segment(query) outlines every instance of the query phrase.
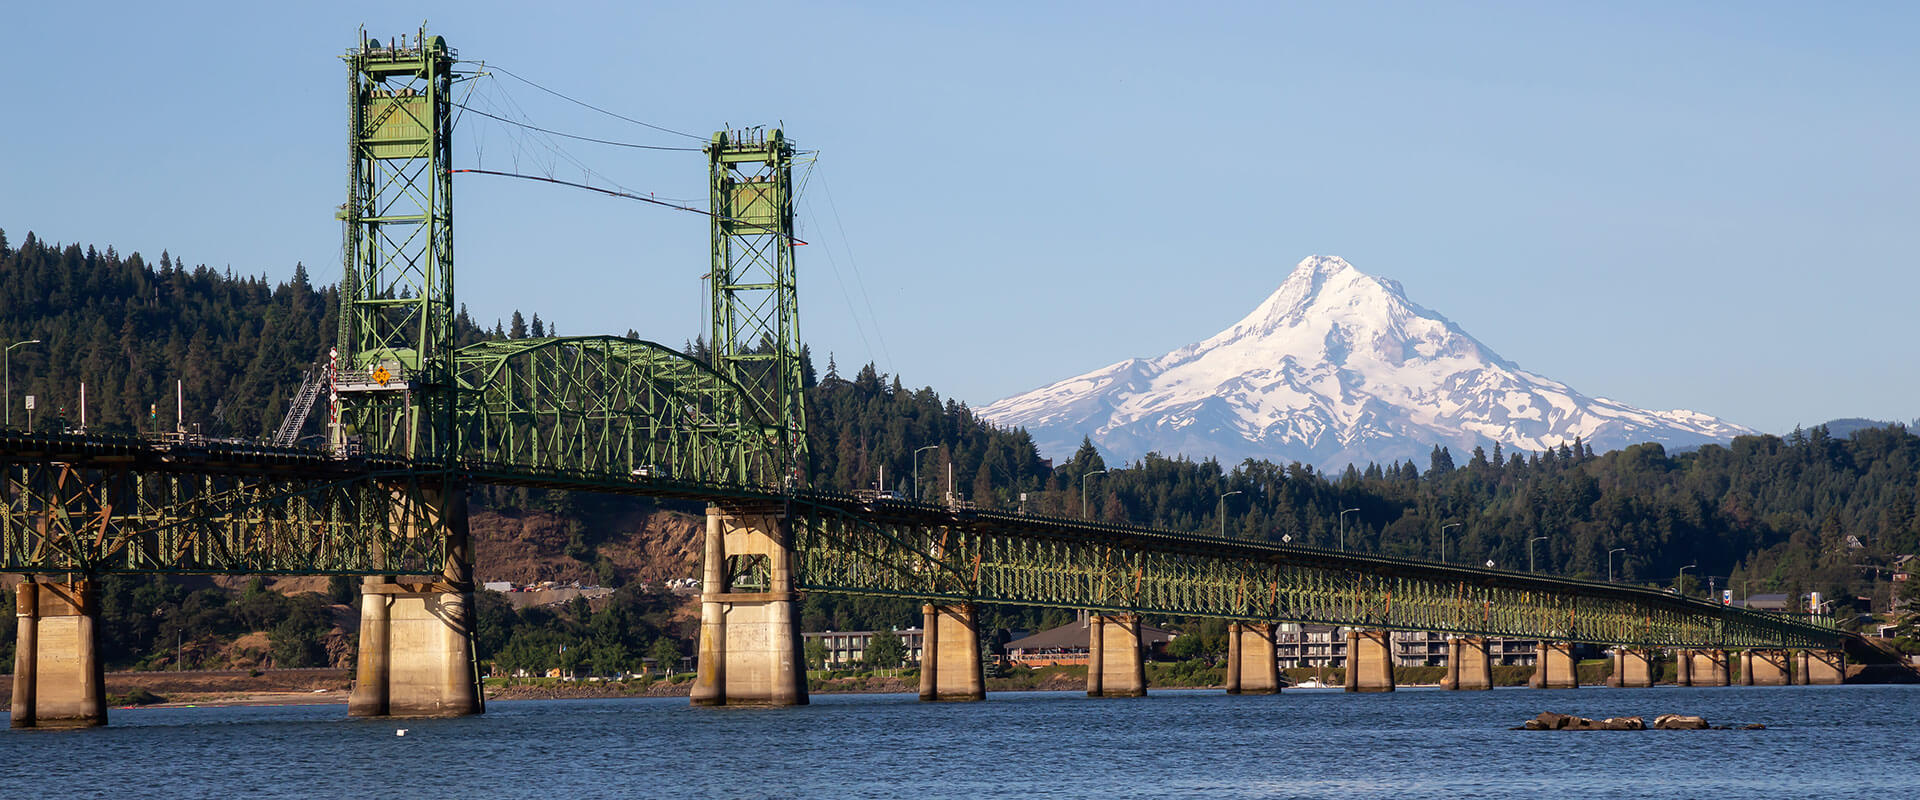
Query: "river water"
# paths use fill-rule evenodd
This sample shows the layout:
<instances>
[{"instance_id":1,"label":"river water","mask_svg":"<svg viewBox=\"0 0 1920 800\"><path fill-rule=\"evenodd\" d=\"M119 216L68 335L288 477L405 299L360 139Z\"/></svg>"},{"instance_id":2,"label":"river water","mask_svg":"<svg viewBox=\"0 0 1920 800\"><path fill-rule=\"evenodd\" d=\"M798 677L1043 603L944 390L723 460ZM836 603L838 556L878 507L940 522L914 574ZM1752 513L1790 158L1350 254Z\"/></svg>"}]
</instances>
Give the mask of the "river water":
<instances>
[{"instance_id":1,"label":"river water","mask_svg":"<svg viewBox=\"0 0 1920 800\"><path fill-rule=\"evenodd\" d=\"M1078 693L1000 693L979 704L922 704L912 695L815 695L812 706L783 709L693 709L684 698L494 702L484 716L451 720L347 719L343 706L114 709L109 727L89 730L0 732L0 797L363 797L379 791L396 797L885 798L1010 797L1404 798L1721 797L1734 798L1920 798L1920 686L1825 687L1436 691L1354 695L1334 690L1293 690L1278 696L1228 696L1215 691L1155 691L1149 698L1095 700ZM1689 712L1717 724L1765 724L1757 731L1529 732L1508 729L1545 710L1596 717Z\"/></svg>"}]
</instances>

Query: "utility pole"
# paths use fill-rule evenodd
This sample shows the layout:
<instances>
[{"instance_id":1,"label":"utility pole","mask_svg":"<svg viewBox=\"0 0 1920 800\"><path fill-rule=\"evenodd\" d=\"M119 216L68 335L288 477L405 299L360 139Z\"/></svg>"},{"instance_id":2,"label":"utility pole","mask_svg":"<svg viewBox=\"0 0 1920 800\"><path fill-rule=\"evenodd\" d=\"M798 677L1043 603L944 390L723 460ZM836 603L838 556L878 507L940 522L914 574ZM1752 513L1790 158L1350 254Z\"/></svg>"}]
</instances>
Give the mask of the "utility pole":
<instances>
[{"instance_id":1,"label":"utility pole","mask_svg":"<svg viewBox=\"0 0 1920 800\"><path fill-rule=\"evenodd\" d=\"M4 402L6 407L5 412L5 423L9 428L11 423L10 376L10 354L13 349L27 345L40 343L42 340L34 339L12 343L8 345L0 356L0 361L4 362L3 366L5 387Z\"/></svg>"},{"instance_id":2,"label":"utility pole","mask_svg":"<svg viewBox=\"0 0 1920 800\"><path fill-rule=\"evenodd\" d=\"M1243 490L1235 490L1219 495L1218 501L1218 513L1220 528L1220 537L1224 539L1226 536L1224 502L1226 497L1234 495L1243 494Z\"/></svg>"},{"instance_id":3,"label":"utility pole","mask_svg":"<svg viewBox=\"0 0 1920 800\"><path fill-rule=\"evenodd\" d=\"M921 452L938 449L939 445L929 445L918 448L914 451L912 455L914 482L912 496L914 500L918 501L921 497L919 493L920 485L918 474L918 456Z\"/></svg>"},{"instance_id":4,"label":"utility pole","mask_svg":"<svg viewBox=\"0 0 1920 800\"><path fill-rule=\"evenodd\" d=\"M1083 474L1082 479L1082 513L1083 519L1088 517L1087 482L1093 475L1106 474L1109 470L1103 469Z\"/></svg>"}]
</instances>

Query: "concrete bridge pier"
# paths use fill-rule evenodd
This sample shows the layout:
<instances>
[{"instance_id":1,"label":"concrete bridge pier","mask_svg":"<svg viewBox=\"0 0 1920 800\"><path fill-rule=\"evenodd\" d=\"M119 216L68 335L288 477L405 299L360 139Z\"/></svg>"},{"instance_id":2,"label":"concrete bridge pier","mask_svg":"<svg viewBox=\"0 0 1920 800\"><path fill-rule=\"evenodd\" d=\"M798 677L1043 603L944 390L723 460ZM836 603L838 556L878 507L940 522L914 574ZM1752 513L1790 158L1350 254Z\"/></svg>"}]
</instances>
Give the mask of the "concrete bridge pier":
<instances>
[{"instance_id":1,"label":"concrete bridge pier","mask_svg":"<svg viewBox=\"0 0 1920 800\"><path fill-rule=\"evenodd\" d=\"M1612 653L1612 670L1606 682L1610 688L1651 688L1654 682L1653 669L1655 654L1650 650L1635 649L1622 646L1614 649Z\"/></svg>"},{"instance_id":2,"label":"concrete bridge pier","mask_svg":"<svg viewBox=\"0 0 1920 800\"><path fill-rule=\"evenodd\" d=\"M437 508L439 515L395 513L412 520L438 516L440 531L423 531L419 534L445 536L448 560L438 581L401 583L388 576L370 576L363 581L361 596L361 623L355 682L347 704L350 717L452 717L482 713L485 709L473 647L474 605L472 574L473 555L469 538L465 490L455 490L442 497L436 491L415 499Z\"/></svg>"},{"instance_id":3,"label":"concrete bridge pier","mask_svg":"<svg viewBox=\"0 0 1920 800\"><path fill-rule=\"evenodd\" d=\"M1233 622L1229 624L1228 637L1229 650L1227 663L1226 692L1230 694L1273 694L1281 692L1275 640L1276 625L1270 624Z\"/></svg>"},{"instance_id":4,"label":"concrete bridge pier","mask_svg":"<svg viewBox=\"0 0 1920 800\"><path fill-rule=\"evenodd\" d=\"M1532 689L1564 689L1579 688L1577 665L1572 654L1572 644L1565 642L1553 642L1542 640L1537 645L1535 670L1529 684Z\"/></svg>"},{"instance_id":5,"label":"concrete bridge pier","mask_svg":"<svg viewBox=\"0 0 1920 800\"><path fill-rule=\"evenodd\" d=\"M984 678L975 610L972 604L934 605L923 605L923 631L920 682L920 699L924 701L977 701L985 699Z\"/></svg>"},{"instance_id":6,"label":"concrete bridge pier","mask_svg":"<svg viewBox=\"0 0 1920 800\"><path fill-rule=\"evenodd\" d=\"M1729 655L1726 650L1684 650L1679 653L1679 671L1682 686L1705 686L1724 687L1730 685Z\"/></svg>"},{"instance_id":7,"label":"concrete bridge pier","mask_svg":"<svg viewBox=\"0 0 1920 800\"><path fill-rule=\"evenodd\" d=\"M1392 666L1390 632L1383 630L1363 630L1349 628L1346 634L1346 659L1345 690L1349 692L1391 692L1396 689Z\"/></svg>"},{"instance_id":8,"label":"concrete bridge pier","mask_svg":"<svg viewBox=\"0 0 1920 800\"><path fill-rule=\"evenodd\" d=\"M1091 614L1088 619L1089 635L1088 697L1138 697L1146 695L1144 656L1141 644L1139 616L1134 614Z\"/></svg>"},{"instance_id":9,"label":"concrete bridge pier","mask_svg":"<svg viewBox=\"0 0 1920 800\"><path fill-rule=\"evenodd\" d=\"M694 705L803 705L809 703L791 568L793 555L791 521L779 507L736 508L708 507L702 592L702 617L695 680L690 696Z\"/></svg>"},{"instance_id":10,"label":"concrete bridge pier","mask_svg":"<svg viewBox=\"0 0 1920 800\"><path fill-rule=\"evenodd\" d=\"M1806 678L1801 682L1808 685L1839 685L1845 682L1846 670L1845 653L1840 650L1810 650L1801 652L1800 673Z\"/></svg>"},{"instance_id":11,"label":"concrete bridge pier","mask_svg":"<svg viewBox=\"0 0 1920 800\"><path fill-rule=\"evenodd\" d=\"M1790 674L1788 651L1776 650L1746 650L1741 655L1741 686L1781 686L1788 685Z\"/></svg>"},{"instance_id":12,"label":"concrete bridge pier","mask_svg":"<svg viewBox=\"0 0 1920 800\"><path fill-rule=\"evenodd\" d=\"M11 703L11 726L15 728L72 728L100 726L107 722L102 664L98 658L96 619L98 605L94 585L89 581L37 583L30 579L18 585L16 597L17 632Z\"/></svg>"},{"instance_id":13,"label":"concrete bridge pier","mask_svg":"<svg viewBox=\"0 0 1920 800\"><path fill-rule=\"evenodd\" d=\"M1445 690L1492 690L1492 661L1490 657L1488 640L1484 637L1464 637L1450 636L1447 640L1448 659L1447 672L1439 688Z\"/></svg>"}]
</instances>

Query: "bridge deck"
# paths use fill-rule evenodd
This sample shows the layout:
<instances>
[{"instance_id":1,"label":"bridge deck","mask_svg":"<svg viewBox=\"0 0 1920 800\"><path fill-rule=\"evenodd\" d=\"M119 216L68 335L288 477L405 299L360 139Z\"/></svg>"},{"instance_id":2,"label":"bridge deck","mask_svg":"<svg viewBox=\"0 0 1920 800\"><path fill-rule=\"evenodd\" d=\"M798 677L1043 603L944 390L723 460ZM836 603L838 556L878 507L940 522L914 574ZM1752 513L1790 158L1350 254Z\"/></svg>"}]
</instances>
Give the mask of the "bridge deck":
<instances>
[{"instance_id":1,"label":"bridge deck","mask_svg":"<svg viewBox=\"0 0 1920 800\"><path fill-rule=\"evenodd\" d=\"M444 554L399 530L433 521L393 522L420 513L407 496L476 483L680 499L725 505L780 505L794 521L797 581L803 589L931 600L1021 604L1269 621L1290 621L1642 645L1699 646L1832 646L1844 636L1827 619L1759 613L1641 587L1200 535L1178 531L813 491L783 493L760 487L601 472L478 462L428 466L393 457L340 458L324 450L228 441L0 432L0 470L5 470L5 514L0 516L0 571L261 572L433 574ZM354 549L385 554L372 560Z\"/></svg>"}]
</instances>

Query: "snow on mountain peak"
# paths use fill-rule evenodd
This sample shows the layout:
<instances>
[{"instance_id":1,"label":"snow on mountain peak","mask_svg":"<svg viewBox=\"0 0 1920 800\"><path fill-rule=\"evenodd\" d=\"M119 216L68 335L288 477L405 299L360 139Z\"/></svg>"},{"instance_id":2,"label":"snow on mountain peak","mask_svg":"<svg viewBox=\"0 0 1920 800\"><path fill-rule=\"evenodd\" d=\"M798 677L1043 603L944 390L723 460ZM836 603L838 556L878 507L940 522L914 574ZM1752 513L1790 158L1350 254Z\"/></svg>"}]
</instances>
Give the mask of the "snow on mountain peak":
<instances>
[{"instance_id":1,"label":"snow on mountain peak","mask_svg":"<svg viewBox=\"0 0 1920 800\"><path fill-rule=\"evenodd\" d=\"M1215 457L1228 464L1249 457L1341 467L1350 462L1417 460L1438 443L1464 451L1498 442L1511 449L1537 450L1582 438L1597 447L1616 447L1647 440L1690 446L1752 431L1693 411L1644 411L1614 401L1590 398L1505 360L1438 313L1411 302L1399 282L1368 275L1337 256L1316 255L1299 262L1273 293L1234 325L1203 341L1151 359L1132 359L990 404L979 413L999 425L1026 427L1046 454L1066 455L1087 435L1105 451L1126 461L1151 452Z\"/></svg>"}]
</instances>

